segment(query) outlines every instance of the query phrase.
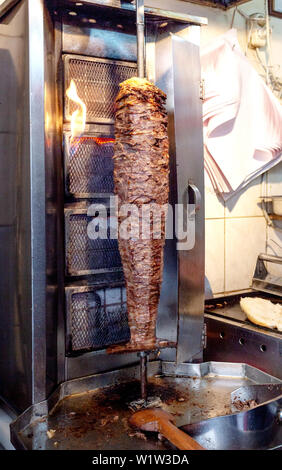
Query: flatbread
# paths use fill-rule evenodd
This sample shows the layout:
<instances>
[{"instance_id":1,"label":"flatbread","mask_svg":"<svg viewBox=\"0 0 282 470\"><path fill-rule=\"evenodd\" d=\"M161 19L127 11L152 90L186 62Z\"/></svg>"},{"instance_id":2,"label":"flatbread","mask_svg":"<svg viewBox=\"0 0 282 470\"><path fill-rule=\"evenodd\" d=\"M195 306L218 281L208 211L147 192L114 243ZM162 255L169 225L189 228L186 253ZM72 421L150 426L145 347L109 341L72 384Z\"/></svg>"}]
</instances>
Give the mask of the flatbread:
<instances>
[{"instance_id":1,"label":"flatbread","mask_svg":"<svg viewBox=\"0 0 282 470\"><path fill-rule=\"evenodd\" d=\"M282 306L279 304L275 304L269 300L256 297L245 297L240 299L240 306L242 310L247 316L250 321L255 324L273 329L277 329L282 332Z\"/></svg>"}]
</instances>

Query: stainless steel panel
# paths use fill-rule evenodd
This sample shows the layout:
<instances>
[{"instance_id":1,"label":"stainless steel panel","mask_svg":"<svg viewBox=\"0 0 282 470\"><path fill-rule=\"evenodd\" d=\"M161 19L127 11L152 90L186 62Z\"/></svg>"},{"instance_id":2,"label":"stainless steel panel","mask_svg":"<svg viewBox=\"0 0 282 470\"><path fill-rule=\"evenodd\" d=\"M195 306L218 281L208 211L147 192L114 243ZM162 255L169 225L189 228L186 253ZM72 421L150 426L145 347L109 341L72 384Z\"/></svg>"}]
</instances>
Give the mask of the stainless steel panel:
<instances>
[{"instance_id":1,"label":"stainless steel panel","mask_svg":"<svg viewBox=\"0 0 282 470\"><path fill-rule=\"evenodd\" d=\"M208 25L208 20L204 17L200 17L173 11L173 4L171 10L165 10L157 8L151 7L145 7L145 13L150 19L154 20L158 19L159 20L168 19L172 20L176 22L180 22L201 25ZM115 16L118 13L131 15L135 15L135 5L131 1L125 0L84 0L83 5L90 5L99 7L103 7L103 10L108 7L113 11ZM76 2L76 0L60 0L60 4L71 7L78 13L83 9L79 2ZM79 7L76 6L79 4Z\"/></svg>"},{"instance_id":2,"label":"stainless steel panel","mask_svg":"<svg viewBox=\"0 0 282 470\"><path fill-rule=\"evenodd\" d=\"M65 119L70 120L72 114L77 107L75 103L66 96L66 91L72 79L75 82L80 99L85 103L87 110L86 121L96 123L108 123L110 124L114 122L114 101L119 89L119 83L135 75L136 75L136 67L134 64L122 61L115 61L91 57L67 55L64 58L65 70Z\"/></svg>"},{"instance_id":3,"label":"stainless steel panel","mask_svg":"<svg viewBox=\"0 0 282 470\"><path fill-rule=\"evenodd\" d=\"M178 363L188 361L201 354L202 346L204 299L204 251L205 247L204 240L204 179L203 145L202 122L202 105L199 92L201 77L199 49L199 28L194 26L191 30L191 42L174 35L172 39L174 86L176 152L178 192L178 203L187 204L187 202L194 205L197 211L192 230L195 230L195 245L188 249L182 249L178 250L179 272L179 318L177 358ZM201 205L197 208L197 200L189 200L189 184L196 186L202 197ZM187 241L189 243L190 232Z\"/></svg>"},{"instance_id":4,"label":"stainless steel panel","mask_svg":"<svg viewBox=\"0 0 282 470\"><path fill-rule=\"evenodd\" d=\"M68 53L77 54L82 54L90 56L136 62L137 58L136 37L136 29L134 21L126 17L116 16L111 11L108 15L104 9L102 14L96 10L92 10L85 15L81 14L73 20L69 17L64 16L63 21L63 51Z\"/></svg>"},{"instance_id":5,"label":"stainless steel panel","mask_svg":"<svg viewBox=\"0 0 282 470\"><path fill-rule=\"evenodd\" d=\"M188 201L188 184L196 185L203 196L204 190L204 181L201 103L199 92L200 80L199 42L200 28L195 26L177 25L173 28L169 24L163 27L157 26L155 34L155 44L150 44L149 54L147 54L147 69L155 79L157 85L167 93L167 105L169 121L170 158L171 168L170 202L175 207L176 203L183 204L186 208ZM202 350L203 317L204 305L204 200L195 216L195 247L188 252L188 247L178 252L178 266L176 240L166 240L164 278L159 311L159 326L174 334L177 330L177 314L179 310L178 340L177 357L180 362L190 361L194 358L200 359ZM190 39L190 42L182 38Z\"/></svg>"},{"instance_id":6,"label":"stainless steel panel","mask_svg":"<svg viewBox=\"0 0 282 470\"><path fill-rule=\"evenodd\" d=\"M38 0L34 1L29 0L28 5L29 39L28 43L29 47L29 111L30 127L29 131L30 185L30 195L31 231L30 235L31 251L31 294L32 308L31 312L32 318L32 336L31 340L32 346L32 403L37 402L45 398L46 394L46 237L45 233L46 229L45 220L46 214L45 197L45 147L44 124L44 100L45 96L44 83L44 59L45 55L44 38L44 3Z\"/></svg>"},{"instance_id":7,"label":"stainless steel panel","mask_svg":"<svg viewBox=\"0 0 282 470\"><path fill-rule=\"evenodd\" d=\"M272 383L281 383L280 379L261 370L245 363L241 363L213 361L209 361L198 364L188 363L180 363L162 362L162 371L167 376L203 377L210 378L214 377L229 378L244 378L253 383L259 384Z\"/></svg>"},{"instance_id":8,"label":"stainless steel panel","mask_svg":"<svg viewBox=\"0 0 282 470\"><path fill-rule=\"evenodd\" d=\"M1 384L5 384L0 392L16 408L23 409L29 404L42 399L46 396L45 384L46 380L45 368L46 350L45 319L45 182L44 145L44 52L43 29L43 6L41 1L26 1L22 2L8 15L0 26L0 39L2 75L1 80L1 108L3 131L17 142L16 152L12 146L1 147L1 160L9 161L11 173L3 183L2 191L9 191L9 205L2 199L2 213L7 212L1 223L12 222L13 227L8 236L5 245L1 244L1 250L12 269L5 295L9 299L6 312L1 311L0 317L6 332L0 343L1 357L5 350L9 353L9 360L5 364L1 361ZM4 270L0 277L3 286L6 275ZM2 263L2 269L6 270L6 265ZM7 119L3 116L8 109ZM13 183L10 177L14 174ZM6 95L9 101L4 100Z\"/></svg>"},{"instance_id":9,"label":"stainless steel panel","mask_svg":"<svg viewBox=\"0 0 282 470\"><path fill-rule=\"evenodd\" d=\"M64 299L64 291L61 279L64 274L64 247L62 234L63 230L63 184L61 180L62 170L62 124L63 114L60 108L60 103L58 87L63 85L61 81L61 57L58 53L60 42L60 25L54 22L54 18L46 8L44 14L44 39L45 43L44 66L44 79L45 147L46 203L46 270L47 274L46 285L46 369L47 384L46 391L47 396L53 391L57 384L64 380L65 332L61 335L61 323L64 331L64 308L62 304ZM57 335L60 339L57 344Z\"/></svg>"},{"instance_id":10,"label":"stainless steel panel","mask_svg":"<svg viewBox=\"0 0 282 470\"><path fill-rule=\"evenodd\" d=\"M90 374L103 373L107 371L112 371L119 368L134 364L138 364L140 361L136 353L122 354L108 355L105 350L86 352L85 354L74 357L66 357L66 375L68 380L86 376Z\"/></svg>"},{"instance_id":11,"label":"stainless steel panel","mask_svg":"<svg viewBox=\"0 0 282 470\"><path fill-rule=\"evenodd\" d=\"M277 417L281 408L282 400L277 399L258 407L233 415L222 416L183 426L181 429L192 437L207 450L229 450L233 451L238 450L282 450L282 429Z\"/></svg>"},{"instance_id":12,"label":"stainless steel panel","mask_svg":"<svg viewBox=\"0 0 282 470\"><path fill-rule=\"evenodd\" d=\"M247 325L243 323L221 318L216 318L209 314L205 314L205 321L207 328L207 346L204 352L205 360L219 361L223 357L231 362L237 363L243 361L252 366L259 368L268 373L282 379L282 335L274 332L263 331L257 327Z\"/></svg>"},{"instance_id":13,"label":"stainless steel panel","mask_svg":"<svg viewBox=\"0 0 282 470\"><path fill-rule=\"evenodd\" d=\"M0 282L1 302L0 327L1 332L0 343L0 394L14 407L21 410L32 403L31 354L31 315L25 315L31 311L30 272L31 267L30 256L30 195L29 183L30 175L28 149L29 145L29 135L28 122L24 118L29 109L28 96L28 65L23 62L22 58L28 54L27 44L28 32L28 4L26 2L18 7L16 16L9 15L5 20L5 24L0 24L0 46L1 68L3 72L0 83L1 103L0 110L1 134L5 139L18 141L18 145L15 149L10 145L0 148L1 156L1 168L5 167L4 161L10 161L15 178L11 181L9 173L2 182L1 193L12 192L15 196L15 207L9 203L7 208L5 199L1 197L1 222L2 227L0 248L1 268ZM25 261L19 250L23 250L26 255ZM12 225L4 227L7 222Z\"/></svg>"},{"instance_id":14,"label":"stainless steel panel","mask_svg":"<svg viewBox=\"0 0 282 470\"><path fill-rule=\"evenodd\" d=\"M170 173L169 178L170 184L169 201L174 212L174 207L177 202L176 158L175 149L174 102L173 98L174 94L172 71L171 31L175 32L180 27L176 25L170 25L165 28L159 28L158 25L154 25L147 31L146 52L146 69L148 77L151 80L167 94L167 99L166 106L168 114L168 125L170 165ZM157 325L157 337L165 338L171 341L177 341L178 315L178 274L177 261L176 242L175 237L166 239L164 250L164 259L163 278L158 312ZM175 350L169 350L161 351L161 358L169 360L175 360ZM185 27L181 24L181 28Z\"/></svg>"}]
</instances>

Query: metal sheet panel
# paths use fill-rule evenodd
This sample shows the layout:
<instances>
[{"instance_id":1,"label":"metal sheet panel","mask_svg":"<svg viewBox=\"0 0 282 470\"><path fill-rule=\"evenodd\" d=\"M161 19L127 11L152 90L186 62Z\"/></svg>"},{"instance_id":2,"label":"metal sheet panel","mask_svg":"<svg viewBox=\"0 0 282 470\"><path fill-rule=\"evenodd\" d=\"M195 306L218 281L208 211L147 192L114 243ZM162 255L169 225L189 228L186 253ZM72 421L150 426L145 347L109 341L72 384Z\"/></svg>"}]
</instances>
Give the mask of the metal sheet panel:
<instances>
[{"instance_id":1,"label":"metal sheet panel","mask_svg":"<svg viewBox=\"0 0 282 470\"><path fill-rule=\"evenodd\" d=\"M186 209L188 202L188 186L197 187L202 195L204 194L203 166L202 107L200 96L200 65L199 52L200 28L196 26L174 25L174 29L170 24L163 27L158 26L156 33L156 41L151 55L155 57L155 64L149 55L147 68L159 87L166 92L169 128L170 154L170 202L174 207L174 214L176 219L176 204L183 204ZM204 202L202 198L201 206L195 217L194 235L195 241L193 248L189 250L190 240L186 249L177 250L176 239L166 240L165 251L165 261L162 290L159 309L159 319L158 326L163 331L162 337L172 336L178 332L177 360L181 362L190 361L197 356L198 360L202 353L202 343L204 300ZM167 352L161 356L165 357L172 352Z\"/></svg>"},{"instance_id":2,"label":"metal sheet panel","mask_svg":"<svg viewBox=\"0 0 282 470\"><path fill-rule=\"evenodd\" d=\"M8 102L1 98L2 132L10 142L12 138L17 144L16 148L10 144L1 148L1 165L5 169L4 161L9 161L10 167L1 187L3 192L9 194L7 206L5 198L1 198L0 223L3 227L0 249L2 258L0 278L0 290L6 299L5 303L1 305L0 328L5 334L0 337L1 358L0 363L0 392L15 408L22 409L29 405L46 397L45 384L46 380L45 289L46 285L45 244L45 164L44 141L44 49L43 26L43 3L39 0L26 0L15 7L11 15L6 16L0 27L1 68L4 72L1 77L1 97L8 96ZM5 118L5 110L9 111Z\"/></svg>"},{"instance_id":3,"label":"metal sheet panel","mask_svg":"<svg viewBox=\"0 0 282 470\"><path fill-rule=\"evenodd\" d=\"M166 106L168 114L168 124L170 167L170 181L169 202L173 209L177 201L176 161L175 138L174 103L174 87L172 71L172 64L171 31L176 32L180 29L186 28L186 26L170 24L162 28L156 26L155 30L151 29L147 43L146 60L146 70L150 79L167 94L167 99ZM164 261L163 278L158 312L157 331L157 337L165 338L173 341L177 341L178 315L178 280L176 242L175 237L166 239L164 251ZM161 357L167 360L175 360L175 350L166 350L161 352Z\"/></svg>"},{"instance_id":4,"label":"metal sheet panel","mask_svg":"<svg viewBox=\"0 0 282 470\"><path fill-rule=\"evenodd\" d=\"M37 402L45 398L46 394L46 233L45 174L45 150L44 119L44 58L45 54L44 41L44 3L39 0L29 0L28 5L29 37L29 105L30 133L30 193L31 215L31 260L32 318L32 403Z\"/></svg>"},{"instance_id":5,"label":"metal sheet panel","mask_svg":"<svg viewBox=\"0 0 282 470\"><path fill-rule=\"evenodd\" d=\"M185 362L191 360L195 356L200 354L202 349L203 314L204 309L204 179L203 144L202 117L202 103L200 97L201 74L199 48L199 28L194 26L192 31L193 35L191 42L174 35L172 39L174 93L176 149L178 198L178 203L183 205L190 204L195 206L193 210L197 210L195 218L191 222L191 229L193 233L188 233L187 246L178 243L179 281L179 317L177 362ZM189 184L195 191L194 200L190 198ZM189 237L195 237L194 247L189 241ZM197 193L202 196L201 202L197 201ZM195 43L198 35L198 44Z\"/></svg>"},{"instance_id":6,"label":"metal sheet panel","mask_svg":"<svg viewBox=\"0 0 282 470\"><path fill-rule=\"evenodd\" d=\"M23 321L25 312L30 312L31 301L30 296L30 290L26 283L30 281L30 246L29 241L30 229L28 216L29 212L29 167L25 152L28 145L28 126L23 117L28 111L28 93L27 70L22 58L27 54L27 3L19 5L16 15L6 17L5 24L0 24L0 54L1 68L0 93L1 97L0 102L1 142L6 145L0 147L1 173L4 177L1 181L0 216L0 271L0 352L0 394L16 408L22 409L31 404L31 383L30 364L31 360L30 329L30 315ZM19 253L19 246L26 254L25 264ZM5 162L10 162L10 167L8 172ZM18 141L17 147L11 144Z\"/></svg>"},{"instance_id":7,"label":"metal sheet panel","mask_svg":"<svg viewBox=\"0 0 282 470\"><path fill-rule=\"evenodd\" d=\"M282 335L274 332L264 331L254 325L249 325L244 323L216 317L206 313L205 318L205 322L207 326L207 347L204 352L205 360L219 361L222 357L231 362L238 362L243 361L254 367L258 367L262 370L279 378L282 379Z\"/></svg>"},{"instance_id":8,"label":"metal sheet panel","mask_svg":"<svg viewBox=\"0 0 282 470\"><path fill-rule=\"evenodd\" d=\"M130 61L135 62L137 57L136 40L136 29L134 21L130 18L124 15L118 10L114 12L104 9L97 9L84 12L79 11L77 16L73 17L66 14L63 15L63 51L68 53L85 55L95 57Z\"/></svg>"}]
</instances>

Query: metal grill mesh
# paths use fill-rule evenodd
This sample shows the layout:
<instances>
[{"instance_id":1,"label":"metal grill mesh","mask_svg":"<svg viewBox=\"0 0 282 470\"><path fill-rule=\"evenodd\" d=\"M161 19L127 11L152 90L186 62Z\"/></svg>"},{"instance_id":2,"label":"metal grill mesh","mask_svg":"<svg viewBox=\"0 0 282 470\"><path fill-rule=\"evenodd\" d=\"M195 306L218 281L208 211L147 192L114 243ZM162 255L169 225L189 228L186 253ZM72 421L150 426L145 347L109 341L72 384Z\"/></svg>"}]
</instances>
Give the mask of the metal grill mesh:
<instances>
[{"instance_id":1,"label":"metal grill mesh","mask_svg":"<svg viewBox=\"0 0 282 470\"><path fill-rule=\"evenodd\" d=\"M77 87L78 95L86 105L87 110L87 114L86 118L87 122L102 122L114 120L114 101L118 92L119 84L123 81L136 75L136 66L123 65L112 61L103 62L98 59L93 60L89 60L81 58L69 58L68 63L68 78L69 82L73 79ZM68 118L77 108L74 102L66 98L66 117Z\"/></svg>"},{"instance_id":2,"label":"metal grill mesh","mask_svg":"<svg viewBox=\"0 0 282 470\"><path fill-rule=\"evenodd\" d=\"M107 224L107 239L90 239L87 232L88 225L94 219L86 214L73 214L66 218L67 229L66 246L66 261L67 273L70 275L75 275L86 274L100 270L110 271L122 267L120 255L118 249L118 244L116 239L110 239L110 218L103 224Z\"/></svg>"},{"instance_id":3,"label":"metal grill mesh","mask_svg":"<svg viewBox=\"0 0 282 470\"><path fill-rule=\"evenodd\" d=\"M126 305L123 301L122 296L122 288L116 288L112 289L108 288L106 290L78 293L72 294L71 299L71 348L74 352L78 350L104 348L109 345L118 343L129 340L130 335L127 318ZM113 293L115 298L109 299L111 303L107 304L107 294Z\"/></svg>"},{"instance_id":4,"label":"metal grill mesh","mask_svg":"<svg viewBox=\"0 0 282 470\"><path fill-rule=\"evenodd\" d=\"M69 139L65 157L67 159L66 172L66 183L67 191L72 194L83 194L83 195L99 193L112 193L114 189L113 170L114 139L84 136L79 138Z\"/></svg>"}]
</instances>

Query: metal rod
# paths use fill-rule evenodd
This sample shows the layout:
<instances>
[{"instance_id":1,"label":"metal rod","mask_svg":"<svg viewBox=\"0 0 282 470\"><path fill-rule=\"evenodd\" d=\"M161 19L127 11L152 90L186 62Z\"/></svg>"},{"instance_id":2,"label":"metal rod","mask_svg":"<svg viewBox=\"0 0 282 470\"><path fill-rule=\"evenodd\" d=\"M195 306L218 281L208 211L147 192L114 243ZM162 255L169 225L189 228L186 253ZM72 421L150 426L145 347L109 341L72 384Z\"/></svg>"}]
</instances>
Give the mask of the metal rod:
<instances>
[{"instance_id":1,"label":"metal rod","mask_svg":"<svg viewBox=\"0 0 282 470\"><path fill-rule=\"evenodd\" d=\"M146 401L147 401L147 357L148 353L143 351L141 352L140 353L140 371L141 391L141 398Z\"/></svg>"},{"instance_id":2,"label":"metal rod","mask_svg":"<svg viewBox=\"0 0 282 470\"><path fill-rule=\"evenodd\" d=\"M144 4L144 0L136 0L136 16L137 38L137 60L138 78L145 78L145 25ZM147 352L143 351L139 354L140 358L140 371L141 393L141 398L147 402Z\"/></svg>"},{"instance_id":3,"label":"metal rod","mask_svg":"<svg viewBox=\"0 0 282 470\"><path fill-rule=\"evenodd\" d=\"M145 77L145 29L144 0L136 0L136 16L137 38L137 59L138 77L143 78Z\"/></svg>"}]
</instances>

